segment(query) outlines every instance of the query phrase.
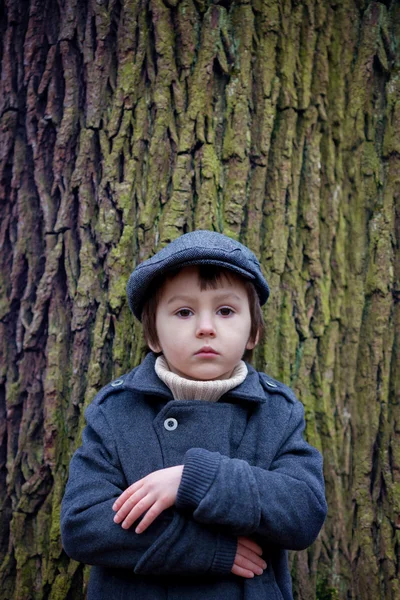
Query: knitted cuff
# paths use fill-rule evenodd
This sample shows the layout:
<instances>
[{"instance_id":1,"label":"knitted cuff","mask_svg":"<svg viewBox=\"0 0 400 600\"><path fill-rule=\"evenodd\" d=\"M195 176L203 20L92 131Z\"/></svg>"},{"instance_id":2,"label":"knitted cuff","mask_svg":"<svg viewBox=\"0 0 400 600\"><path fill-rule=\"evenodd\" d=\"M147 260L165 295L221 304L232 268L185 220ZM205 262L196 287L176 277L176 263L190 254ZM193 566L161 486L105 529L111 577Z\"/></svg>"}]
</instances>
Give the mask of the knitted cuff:
<instances>
[{"instance_id":1,"label":"knitted cuff","mask_svg":"<svg viewBox=\"0 0 400 600\"><path fill-rule=\"evenodd\" d=\"M181 482L179 486L175 503L178 509L195 509L199 504L207 492L216 475L221 457L219 453L215 453L199 448L192 448L186 452L184 460L184 467Z\"/></svg>"},{"instance_id":2,"label":"knitted cuff","mask_svg":"<svg viewBox=\"0 0 400 600\"><path fill-rule=\"evenodd\" d=\"M230 573L236 556L238 542L236 537L221 534L218 541L218 545L210 571L213 573L219 573L223 574Z\"/></svg>"}]
</instances>

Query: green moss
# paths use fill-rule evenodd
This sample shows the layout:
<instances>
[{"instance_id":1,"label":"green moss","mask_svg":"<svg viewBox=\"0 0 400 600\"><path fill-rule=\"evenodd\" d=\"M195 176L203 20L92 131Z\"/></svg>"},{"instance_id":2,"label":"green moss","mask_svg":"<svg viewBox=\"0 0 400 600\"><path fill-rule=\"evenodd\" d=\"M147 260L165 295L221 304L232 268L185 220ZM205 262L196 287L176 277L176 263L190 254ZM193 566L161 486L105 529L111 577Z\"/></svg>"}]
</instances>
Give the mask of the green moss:
<instances>
[{"instance_id":1,"label":"green moss","mask_svg":"<svg viewBox=\"0 0 400 600\"><path fill-rule=\"evenodd\" d=\"M49 600L64 600L67 598L69 590L70 590L71 582L70 576L66 573L59 573L56 577L52 585L49 597L48 596Z\"/></svg>"},{"instance_id":2,"label":"green moss","mask_svg":"<svg viewBox=\"0 0 400 600\"><path fill-rule=\"evenodd\" d=\"M378 212L373 219L371 219L369 228L370 236L370 253L367 277L366 280L366 292L370 294L378 290L384 296L388 294L393 284L392 251L392 246L390 232L384 214Z\"/></svg>"},{"instance_id":3,"label":"green moss","mask_svg":"<svg viewBox=\"0 0 400 600\"><path fill-rule=\"evenodd\" d=\"M300 60L301 67L300 72L301 82L299 94L299 109L305 109L310 105L311 91L311 84L315 67L314 63L315 57L315 49L317 38L317 34L313 25L315 25L306 18L302 20L298 55Z\"/></svg>"},{"instance_id":4,"label":"green moss","mask_svg":"<svg viewBox=\"0 0 400 600\"><path fill-rule=\"evenodd\" d=\"M312 317L311 324L311 328L315 336L318 337L322 336L326 328L330 321L330 307L329 303L330 289L330 279L323 277L325 278L318 279L316 283L315 310Z\"/></svg>"},{"instance_id":5,"label":"green moss","mask_svg":"<svg viewBox=\"0 0 400 600\"><path fill-rule=\"evenodd\" d=\"M386 96L387 100L386 117L386 124L384 136L383 154L386 158L391 154L400 154L400 76L395 73L390 79L386 85Z\"/></svg>"},{"instance_id":6,"label":"green moss","mask_svg":"<svg viewBox=\"0 0 400 600\"><path fill-rule=\"evenodd\" d=\"M108 259L108 268L110 276L109 285L109 305L114 312L119 311L122 305L126 300L126 286L129 275L131 271L132 261L132 249L135 233L133 225L125 224L124 228L118 244L110 253Z\"/></svg>"},{"instance_id":7,"label":"green moss","mask_svg":"<svg viewBox=\"0 0 400 600\"><path fill-rule=\"evenodd\" d=\"M14 406L18 406L22 402L21 393L21 387L20 380L12 383L7 383L6 390L7 404L7 408L10 408Z\"/></svg>"},{"instance_id":8,"label":"green moss","mask_svg":"<svg viewBox=\"0 0 400 600\"><path fill-rule=\"evenodd\" d=\"M137 343L133 326L133 316L126 304L122 310L119 318L114 321L114 328L115 328L112 354L113 352L113 357L112 361L113 367L113 371L116 377L125 372L129 371L134 365L132 364L130 359L132 346L136 345Z\"/></svg>"},{"instance_id":9,"label":"green moss","mask_svg":"<svg viewBox=\"0 0 400 600\"><path fill-rule=\"evenodd\" d=\"M298 98L297 87L295 82L298 72L298 59L299 53L301 25L303 18L303 7L301 3L293 7L287 2L281 6L281 46L280 50L281 58L280 75L282 87L279 102L280 109L284 109L289 107L298 108Z\"/></svg>"},{"instance_id":10,"label":"green moss","mask_svg":"<svg viewBox=\"0 0 400 600\"><path fill-rule=\"evenodd\" d=\"M298 338L293 313L291 293L285 292L282 297L280 316L279 336L279 347L278 351L279 359L279 379L290 386L292 378L292 366L295 362L296 350L298 342Z\"/></svg>"},{"instance_id":11,"label":"green moss","mask_svg":"<svg viewBox=\"0 0 400 600\"><path fill-rule=\"evenodd\" d=\"M380 161L373 142L365 142L363 145L363 153L361 159L361 170L364 175L370 176L374 176L376 180L379 180L380 165Z\"/></svg>"},{"instance_id":12,"label":"green moss","mask_svg":"<svg viewBox=\"0 0 400 600\"><path fill-rule=\"evenodd\" d=\"M333 587L329 584L327 579L318 579L317 582L316 596L316 600L339 600L340 597L339 590Z\"/></svg>"},{"instance_id":13,"label":"green moss","mask_svg":"<svg viewBox=\"0 0 400 600\"><path fill-rule=\"evenodd\" d=\"M58 472L55 478L52 494L52 508L50 518L49 536L50 548L50 556L53 558L59 558L62 552L61 539L61 528L60 524L61 504L64 492L66 482L61 472Z\"/></svg>"}]
</instances>

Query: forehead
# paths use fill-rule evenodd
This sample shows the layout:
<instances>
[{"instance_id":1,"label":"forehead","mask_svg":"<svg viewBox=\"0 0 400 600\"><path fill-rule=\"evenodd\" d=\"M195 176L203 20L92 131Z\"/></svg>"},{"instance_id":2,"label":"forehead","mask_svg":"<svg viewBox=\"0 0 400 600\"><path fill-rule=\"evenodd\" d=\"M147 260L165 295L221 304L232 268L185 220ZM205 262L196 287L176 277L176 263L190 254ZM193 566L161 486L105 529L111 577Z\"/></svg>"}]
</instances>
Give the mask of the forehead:
<instances>
[{"instance_id":1,"label":"forehead","mask_svg":"<svg viewBox=\"0 0 400 600\"><path fill-rule=\"evenodd\" d=\"M195 290L196 293L209 292L220 290L234 291L241 295L247 296L245 283L241 277L232 272L221 270L216 277L209 279L201 279L199 266L193 265L181 269L178 274L175 274L166 278L160 291L162 297L169 296L174 293L191 290Z\"/></svg>"}]
</instances>

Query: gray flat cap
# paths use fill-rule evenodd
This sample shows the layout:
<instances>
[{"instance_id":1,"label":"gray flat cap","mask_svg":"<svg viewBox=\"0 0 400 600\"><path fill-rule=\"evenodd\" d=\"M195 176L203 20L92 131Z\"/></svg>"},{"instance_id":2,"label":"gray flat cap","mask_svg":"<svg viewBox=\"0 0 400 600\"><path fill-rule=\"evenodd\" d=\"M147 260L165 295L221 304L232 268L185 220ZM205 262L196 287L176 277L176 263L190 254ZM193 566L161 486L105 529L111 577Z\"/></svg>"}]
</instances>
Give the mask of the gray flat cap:
<instances>
[{"instance_id":1,"label":"gray flat cap","mask_svg":"<svg viewBox=\"0 0 400 600\"><path fill-rule=\"evenodd\" d=\"M172 269L193 265L214 265L222 267L237 273L247 279L251 280L255 287L262 305L266 302L269 296L269 287L262 273L260 264L255 255L244 245L222 234L206 230L198 230L181 236L163 248L153 256L137 266L130 276L127 286L128 303L134 315L140 320L143 307L146 297L146 293L152 280L157 276L161 275Z\"/></svg>"}]
</instances>

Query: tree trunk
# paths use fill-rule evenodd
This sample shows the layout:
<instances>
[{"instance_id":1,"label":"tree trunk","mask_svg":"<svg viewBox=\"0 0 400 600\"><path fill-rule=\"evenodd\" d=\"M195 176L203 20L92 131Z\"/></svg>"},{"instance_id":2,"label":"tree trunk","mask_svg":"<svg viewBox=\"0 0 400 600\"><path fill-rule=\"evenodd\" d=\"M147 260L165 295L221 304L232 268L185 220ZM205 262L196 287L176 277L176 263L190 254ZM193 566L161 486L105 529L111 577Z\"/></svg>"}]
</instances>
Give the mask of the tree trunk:
<instances>
[{"instance_id":1,"label":"tree trunk","mask_svg":"<svg viewBox=\"0 0 400 600\"><path fill-rule=\"evenodd\" d=\"M179 235L198 228L215 229L242 241L259 256L273 293L264 310L268 336L256 353L255 366L292 386L306 407L308 441L323 451L329 514L320 538L309 550L290 555L296 600L399 599L400 485L400 63L400 5L397 1L328 0L220 0L0 0L0 207L0 416L0 595L1 599L83 599L88 569L68 559L61 547L59 513L70 457L80 442L84 409L103 385L138 364L144 353L141 332L127 308L125 284L133 266Z\"/></svg>"}]
</instances>

